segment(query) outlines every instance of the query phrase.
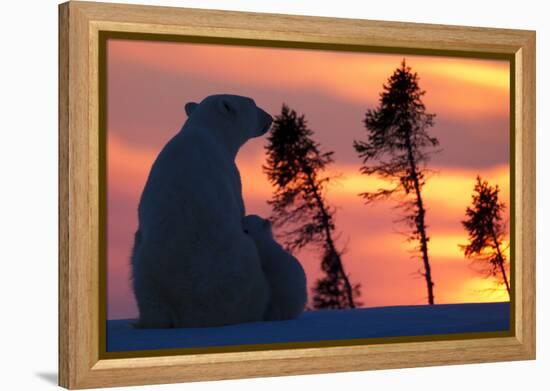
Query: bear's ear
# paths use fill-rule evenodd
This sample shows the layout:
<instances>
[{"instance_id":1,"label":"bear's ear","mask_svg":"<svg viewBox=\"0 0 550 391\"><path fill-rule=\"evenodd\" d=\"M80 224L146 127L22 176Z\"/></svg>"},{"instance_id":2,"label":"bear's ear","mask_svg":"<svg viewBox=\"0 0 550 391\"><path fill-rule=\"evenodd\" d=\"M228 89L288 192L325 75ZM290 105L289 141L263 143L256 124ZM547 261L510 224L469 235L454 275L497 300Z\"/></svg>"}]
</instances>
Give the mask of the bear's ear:
<instances>
[{"instance_id":1,"label":"bear's ear","mask_svg":"<svg viewBox=\"0 0 550 391\"><path fill-rule=\"evenodd\" d=\"M191 116L192 112L195 110L198 105L197 103L193 102L188 102L185 106L185 111L188 117Z\"/></svg>"}]
</instances>

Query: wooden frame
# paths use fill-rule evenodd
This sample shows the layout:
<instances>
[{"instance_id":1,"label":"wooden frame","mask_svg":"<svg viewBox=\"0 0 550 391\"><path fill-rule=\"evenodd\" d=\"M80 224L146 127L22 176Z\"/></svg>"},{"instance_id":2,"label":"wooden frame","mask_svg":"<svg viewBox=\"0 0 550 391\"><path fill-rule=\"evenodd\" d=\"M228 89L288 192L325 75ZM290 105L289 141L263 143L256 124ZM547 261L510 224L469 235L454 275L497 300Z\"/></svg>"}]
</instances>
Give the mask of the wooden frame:
<instances>
[{"instance_id":1,"label":"wooden frame","mask_svg":"<svg viewBox=\"0 0 550 391\"><path fill-rule=\"evenodd\" d=\"M80 2L70 2L59 6L59 342L59 384L68 388L83 388L315 373L528 359L535 359L535 32L528 31L310 17ZM512 166L514 171L515 214L511 217L515 223L515 279L514 336L493 338L310 348L182 355L178 356L100 359L99 333L100 307L98 303L100 267L98 263L100 216L99 174L101 170L99 127L100 119L98 89L98 44L100 31L116 31L311 43L393 48L406 51L438 51L503 54L513 56L515 65L512 83L515 110L512 115L515 134Z\"/></svg>"}]
</instances>

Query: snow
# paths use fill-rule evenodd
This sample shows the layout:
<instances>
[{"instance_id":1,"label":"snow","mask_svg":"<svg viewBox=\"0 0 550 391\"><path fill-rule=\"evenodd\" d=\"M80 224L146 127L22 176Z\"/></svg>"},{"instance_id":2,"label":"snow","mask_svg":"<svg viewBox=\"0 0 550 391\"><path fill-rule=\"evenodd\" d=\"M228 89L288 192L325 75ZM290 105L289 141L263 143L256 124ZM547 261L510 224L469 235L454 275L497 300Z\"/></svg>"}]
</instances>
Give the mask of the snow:
<instances>
[{"instance_id":1,"label":"snow","mask_svg":"<svg viewBox=\"0 0 550 391\"><path fill-rule=\"evenodd\" d=\"M176 348L194 348L220 346L290 342L298 342L385 337L431 335L461 333L505 331L510 327L510 307L508 302L502 303L487 303L384 307L349 310L325 310L304 312L297 320L249 323L220 327L164 329L136 329L131 326L131 320L109 320L107 327L107 352Z\"/></svg>"}]
</instances>

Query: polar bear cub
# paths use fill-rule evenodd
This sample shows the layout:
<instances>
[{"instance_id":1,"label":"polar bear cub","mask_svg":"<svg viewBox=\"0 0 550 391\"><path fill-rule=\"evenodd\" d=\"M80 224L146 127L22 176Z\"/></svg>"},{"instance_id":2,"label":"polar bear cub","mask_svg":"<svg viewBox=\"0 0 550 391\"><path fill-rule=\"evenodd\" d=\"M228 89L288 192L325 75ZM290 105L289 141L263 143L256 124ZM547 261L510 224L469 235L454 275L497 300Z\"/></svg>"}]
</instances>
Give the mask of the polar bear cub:
<instances>
[{"instance_id":1,"label":"polar bear cub","mask_svg":"<svg viewBox=\"0 0 550 391\"><path fill-rule=\"evenodd\" d=\"M298 317L304 309L307 299L307 288L305 272L297 259L281 247L273 237L270 221L255 215L248 215L243 220L243 229L254 241L259 253L263 269L270 287L270 299L268 309L265 316L265 320L286 320Z\"/></svg>"}]
</instances>

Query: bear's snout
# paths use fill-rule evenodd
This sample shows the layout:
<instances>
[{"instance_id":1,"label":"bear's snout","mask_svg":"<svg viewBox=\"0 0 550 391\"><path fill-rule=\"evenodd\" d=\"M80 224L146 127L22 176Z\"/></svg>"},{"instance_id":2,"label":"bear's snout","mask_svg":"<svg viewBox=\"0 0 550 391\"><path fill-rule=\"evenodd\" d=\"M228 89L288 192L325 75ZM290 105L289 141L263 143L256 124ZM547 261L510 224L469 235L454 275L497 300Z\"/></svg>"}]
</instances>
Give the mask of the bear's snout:
<instances>
[{"instance_id":1,"label":"bear's snout","mask_svg":"<svg viewBox=\"0 0 550 391\"><path fill-rule=\"evenodd\" d=\"M258 116L259 132L257 136L261 136L265 134L270 128L273 121L273 120L272 116L262 109L258 107Z\"/></svg>"}]
</instances>

